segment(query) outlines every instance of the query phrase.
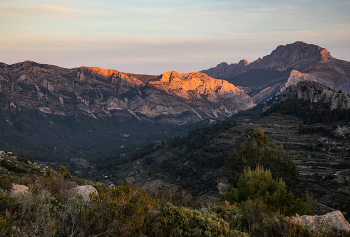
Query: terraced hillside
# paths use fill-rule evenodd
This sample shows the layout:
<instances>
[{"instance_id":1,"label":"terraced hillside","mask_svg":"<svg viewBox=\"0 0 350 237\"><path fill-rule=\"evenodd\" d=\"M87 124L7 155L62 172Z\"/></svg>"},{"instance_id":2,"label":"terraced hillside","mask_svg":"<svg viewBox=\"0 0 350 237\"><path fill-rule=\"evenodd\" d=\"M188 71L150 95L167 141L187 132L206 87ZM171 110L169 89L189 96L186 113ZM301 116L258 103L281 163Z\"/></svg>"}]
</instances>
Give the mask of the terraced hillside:
<instances>
[{"instance_id":1,"label":"terraced hillside","mask_svg":"<svg viewBox=\"0 0 350 237\"><path fill-rule=\"evenodd\" d=\"M227 158L229 154L238 149L240 144L247 140L252 131L261 127L270 140L277 145L282 145L286 153L292 157L299 171L301 191L308 190L318 203L318 212L329 211L333 208L344 210L350 201L350 190L349 186L350 176L350 127L349 110L331 109L328 104L314 103L304 100L292 99L275 105L261 115L252 119L247 119L240 121L229 121L196 130L185 136L172 139L167 142L152 145L140 150L131 157L129 163L121 165L110 161L97 167L96 171L90 172L90 176L107 183L121 183L126 180L132 183L155 187L179 186L193 194L199 200L216 198L226 189L228 184L224 176L224 171L227 164Z\"/></svg>"}]
</instances>

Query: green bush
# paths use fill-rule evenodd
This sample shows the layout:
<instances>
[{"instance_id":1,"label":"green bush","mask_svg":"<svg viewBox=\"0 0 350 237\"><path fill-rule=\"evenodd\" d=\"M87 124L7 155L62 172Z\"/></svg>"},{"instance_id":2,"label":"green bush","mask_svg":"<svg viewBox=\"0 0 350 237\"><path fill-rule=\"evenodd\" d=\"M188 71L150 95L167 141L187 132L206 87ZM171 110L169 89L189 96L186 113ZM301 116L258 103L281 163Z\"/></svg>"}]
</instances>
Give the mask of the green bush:
<instances>
[{"instance_id":1,"label":"green bush","mask_svg":"<svg viewBox=\"0 0 350 237\"><path fill-rule=\"evenodd\" d=\"M19 210L20 206L19 202L14 198L10 197L7 193L0 189L0 213L4 213L7 211L13 212L11 213L16 212Z\"/></svg>"},{"instance_id":2,"label":"green bush","mask_svg":"<svg viewBox=\"0 0 350 237\"><path fill-rule=\"evenodd\" d=\"M94 186L98 190L98 194L91 194L91 201L84 206L84 211L80 213L80 224L82 236L99 235L105 234L105 236L131 236L137 234L142 234L145 230L146 222L151 211L155 210L157 206L157 202L146 193L146 189L137 187L133 188L130 184L124 183L123 185L115 187L115 189L110 189L108 186L99 184Z\"/></svg>"},{"instance_id":3,"label":"green bush","mask_svg":"<svg viewBox=\"0 0 350 237\"><path fill-rule=\"evenodd\" d=\"M16 211L10 212L5 212L5 214L1 216L0 221L0 233L4 236L54 236L55 232L55 225L56 221L55 217L56 211L52 204L54 200L47 191L43 191L36 194L30 193L26 195L20 195L15 198L14 201L19 203L20 207Z\"/></svg>"},{"instance_id":4,"label":"green bush","mask_svg":"<svg viewBox=\"0 0 350 237\"><path fill-rule=\"evenodd\" d=\"M288 188L292 190L296 190L299 184L298 173L292 159L288 156L285 153L282 146L278 147L273 143L269 141L267 136L266 136L260 127L258 130L254 131L246 142L240 145L239 151L234 151L229 157L229 165L226 171L226 175L232 187L236 187L239 179L245 169L249 168L254 169L258 166L262 167L271 171L273 179L278 180L281 178L285 181Z\"/></svg>"},{"instance_id":5,"label":"green bush","mask_svg":"<svg viewBox=\"0 0 350 237\"><path fill-rule=\"evenodd\" d=\"M9 175L2 175L0 178L0 188L6 191L10 191L12 188L12 183L9 177L7 176Z\"/></svg>"},{"instance_id":6,"label":"green bush","mask_svg":"<svg viewBox=\"0 0 350 237\"><path fill-rule=\"evenodd\" d=\"M164 237L167 236L186 236L190 237L195 236L201 237L202 236L210 237L229 236L248 236L244 233L240 232L236 230L231 230L228 223L223 220L218 214L214 213L206 215L202 215L199 211L183 207L176 207L169 203L166 203L161 209L159 213L153 213L153 220L150 224L148 234L150 236Z\"/></svg>"},{"instance_id":7,"label":"green bush","mask_svg":"<svg viewBox=\"0 0 350 237\"><path fill-rule=\"evenodd\" d=\"M241 215L236 207L236 205L230 205L230 203L226 201L223 204L223 205L216 207L210 209L210 211L217 214L224 220L229 224L230 229L234 229L236 230L243 231L242 220L243 216Z\"/></svg>"},{"instance_id":8,"label":"green bush","mask_svg":"<svg viewBox=\"0 0 350 237\"><path fill-rule=\"evenodd\" d=\"M248 200L239 204L238 207L239 211L242 215L242 221L243 229L248 232L250 237L261 236L289 236L285 235L290 229L288 219L282 215L278 212L273 212L268 206L258 199L254 200L248 199Z\"/></svg>"},{"instance_id":9,"label":"green bush","mask_svg":"<svg viewBox=\"0 0 350 237\"><path fill-rule=\"evenodd\" d=\"M28 164L28 161L25 156L22 156L17 158L20 162L27 164Z\"/></svg>"},{"instance_id":10,"label":"green bush","mask_svg":"<svg viewBox=\"0 0 350 237\"><path fill-rule=\"evenodd\" d=\"M254 200L260 200L270 208L271 210L278 211L286 215L305 214L313 214L312 206L310 202L304 202L300 198L296 198L294 195L287 191L285 183L281 179L278 181L273 179L270 171L262 168L258 166L255 170L251 171L250 169L244 171L243 175L239 179L237 184L237 188L231 187L224 195L224 199L232 203L236 202L240 203L249 199Z\"/></svg>"},{"instance_id":11,"label":"green bush","mask_svg":"<svg viewBox=\"0 0 350 237\"><path fill-rule=\"evenodd\" d=\"M1 160L0 164L9 171L11 171L16 173L23 174L28 173L28 169L27 169L23 167L17 166L19 165L15 162L8 159L4 159L2 160Z\"/></svg>"},{"instance_id":12,"label":"green bush","mask_svg":"<svg viewBox=\"0 0 350 237\"><path fill-rule=\"evenodd\" d=\"M62 201L67 198L66 195L68 190L72 189L72 188L76 187L76 184L72 181L66 179L65 174L67 173L59 173L52 170L48 169L46 175L42 176L37 176L37 180L35 183L33 192L37 192L41 190L48 190L52 196L53 196L59 200L57 201Z\"/></svg>"}]
</instances>

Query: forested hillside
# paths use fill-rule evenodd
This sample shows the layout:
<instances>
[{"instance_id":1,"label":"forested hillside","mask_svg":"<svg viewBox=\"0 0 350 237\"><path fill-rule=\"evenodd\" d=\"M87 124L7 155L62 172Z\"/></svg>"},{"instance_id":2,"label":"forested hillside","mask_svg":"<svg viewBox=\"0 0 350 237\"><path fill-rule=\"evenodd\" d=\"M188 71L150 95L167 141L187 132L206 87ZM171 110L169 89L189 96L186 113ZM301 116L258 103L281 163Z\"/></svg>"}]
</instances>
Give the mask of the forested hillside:
<instances>
[{"instance_id":1,"label":"forested hillside","mask_svg":"<svg viewBox=\"0 0 350 237\"><path fill-rule=\"evenodd\" d=\"M333 110L326 104L316 103L300 100L288 100L274 105L259 116L250 120L228 121L197 129L185 136L171 139L167 142L150 145L138 151L134 156L129 156L132 160L126 164L114 163L114 161L97 166L98 170L89 174L106 183L110 182L119 183L128 180L136 184L145 184L152 187L169 187L177 185L191 193L200 201L217 197L229 186L224 175L224 171L228 164L229 155L238 150L241 144L251 135L253 131L261 127L270 140L278 146L282 145L287 154L292 158L297 167L300 178L299 190L303 191L308 190L319 204L319 211L333 210L322 206L324 204L334 208L345 210L347 205L350 201L350 195L347 186L349 164L350 134L350 127L347 110Z\"/></svg>"}]
</instances>

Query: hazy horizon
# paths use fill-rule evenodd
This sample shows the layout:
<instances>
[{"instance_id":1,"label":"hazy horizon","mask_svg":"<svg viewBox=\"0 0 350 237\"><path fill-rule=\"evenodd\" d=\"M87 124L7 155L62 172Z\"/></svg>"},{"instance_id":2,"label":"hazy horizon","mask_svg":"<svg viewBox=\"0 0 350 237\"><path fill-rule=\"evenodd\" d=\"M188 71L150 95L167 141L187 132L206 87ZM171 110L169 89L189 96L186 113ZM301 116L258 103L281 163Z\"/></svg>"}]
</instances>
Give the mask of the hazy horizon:
<instances>
[{"instance_id":1,"label":"hazy horizon","mask_svg":"<svg viewBox=\"0 0 350 237\"><path fill-rule=\"evenodd\" d=\"M68 1L38 0L31 1L17 0L5 0L0 3L0 56L0 61L9 64L28 60L70 68L85 66L92 66L134 73L153 74L157 75L167 71L191 72L213 67L222 62L237 63L242 59L251 62L270 53L279 45L284 45L300 41L321 46L328 49L334 58L350 61L350 1L296 1L292 3L280 1L252 1L245 3L238 1L189 0L159 1L120 1L104 0L100 2L75 0Z\"/></svg>"}]
</instances>

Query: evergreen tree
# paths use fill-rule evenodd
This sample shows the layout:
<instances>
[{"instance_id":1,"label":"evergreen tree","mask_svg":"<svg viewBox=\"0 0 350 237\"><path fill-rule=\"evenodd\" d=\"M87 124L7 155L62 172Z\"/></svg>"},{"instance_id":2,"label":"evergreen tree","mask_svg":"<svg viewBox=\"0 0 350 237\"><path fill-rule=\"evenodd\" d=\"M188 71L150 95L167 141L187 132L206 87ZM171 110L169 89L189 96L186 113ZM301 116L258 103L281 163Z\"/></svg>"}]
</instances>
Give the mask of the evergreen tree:
<instances>
[{"instance_id":1,"label":"evergreen tree","mask_svg":"<svg viewBox=\"0 0 350 237\"><path fill-rule=\"evenodd\" d=\"M282 145L278 147L272 142L268 140L268 138L263 131L261 127L260 129L254 131L250 137L245 143L241 144L238 152L234 151L229 157L229 162L228 167L226 170L226 175L231 186L237 189L237 185L239 178L247 168L256 169L257 165L271 171L272 177L273 179L278 180L282 178L285 182L288 189L296 191L299 183L298 174L296 167L293 162L292 158L285 154Z\"/></svg>"}]
</instances>

